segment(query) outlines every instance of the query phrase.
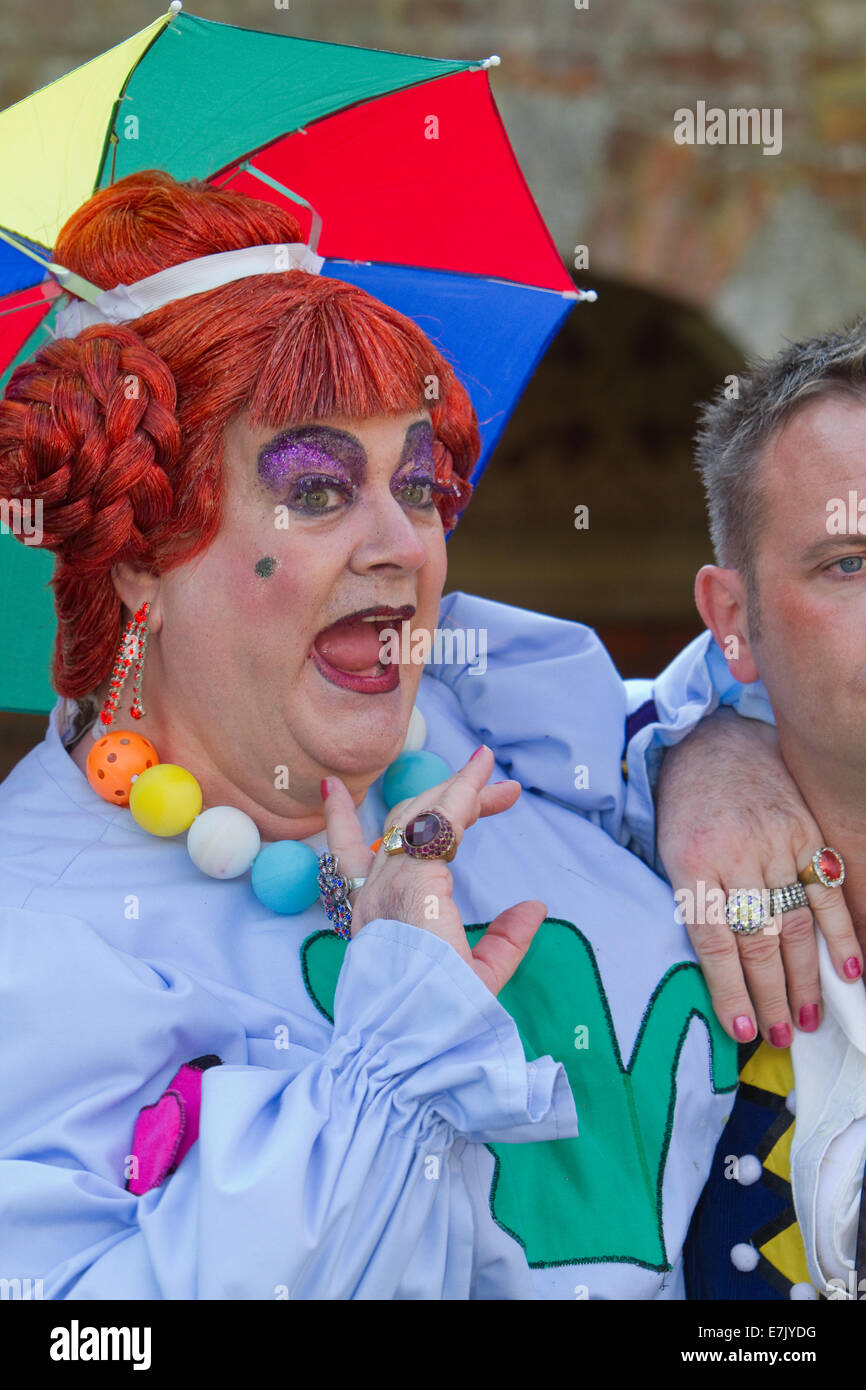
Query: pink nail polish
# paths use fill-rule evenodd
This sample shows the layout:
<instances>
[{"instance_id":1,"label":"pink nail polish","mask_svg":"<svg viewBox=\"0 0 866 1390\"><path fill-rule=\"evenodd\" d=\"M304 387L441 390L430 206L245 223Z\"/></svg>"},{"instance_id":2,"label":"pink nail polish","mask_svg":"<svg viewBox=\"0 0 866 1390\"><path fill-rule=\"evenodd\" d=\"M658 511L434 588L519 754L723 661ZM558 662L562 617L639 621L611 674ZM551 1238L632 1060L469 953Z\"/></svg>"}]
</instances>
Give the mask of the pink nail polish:
<instances>
[{"instance_id":1,"label":"pink nail polish","mask_svg":"<svg viewBox=\"0 0 866 1390\"><path fill-rule=\"evenodd\" d=\"M323 801L326 799L329 793L328 779L324 777L321 781L321 786L320 788Z\"/></svg>"},{"instance_id":2,"label":"pink nail polish","mask_svg":"<svg viewBox=\"0 0 866 1390\"><path fill-rule=\"evenodd\" d=\"M752 1019L748 1016L743 1015L735 1018L733 1022L733 1030L738 1040L744 1042L752 1041L756 1034L755 1026Z\"/></svg>"},{"instance_id":3,"label":"pink nail polish","mask_svg":"<svg viewBox=\"0 0 866 1390\"><path fill-rule=\"evenodd\" d=\"M817 1004L809 1004L801 1007L799 1014L799 1024L801 1029L805 1031L813 1031L818 1027L819 1019L819 1012Z\"/></svg>"},{"instance_id":4,"label":"pink nail polish","mask_svg":"<svg viewBox=\"0 0 866 1390\"><path fill-rule=\"evenodd\" d=\"M845 961L843 969L846 977L852 980L859 978L862 972L862 967L856 957L850 957Z\"/></svg>"},{"instance_id":5,"label":"pink nail polish","mask_svg":"<svg viewBox=\"0 0 866 1390\"><path fill-rule=\"evenodd\" d=\"M774 1025L770 1030L770 1040L773 1045L778 1048L785 1048L790 1046L792 1039L791 1028L788 1023Z\"/></svg>"},{"instance_id":6,"label":"pink nail polish","mask_svg":"<svg viewBox=\"0 0 866 1390\"><path fill-rule=\"evenodd\" d=\"M469 760L470 761L476 757L484 750L485 746L482 744L475 749Z\"/></svg>"}]
</instances>

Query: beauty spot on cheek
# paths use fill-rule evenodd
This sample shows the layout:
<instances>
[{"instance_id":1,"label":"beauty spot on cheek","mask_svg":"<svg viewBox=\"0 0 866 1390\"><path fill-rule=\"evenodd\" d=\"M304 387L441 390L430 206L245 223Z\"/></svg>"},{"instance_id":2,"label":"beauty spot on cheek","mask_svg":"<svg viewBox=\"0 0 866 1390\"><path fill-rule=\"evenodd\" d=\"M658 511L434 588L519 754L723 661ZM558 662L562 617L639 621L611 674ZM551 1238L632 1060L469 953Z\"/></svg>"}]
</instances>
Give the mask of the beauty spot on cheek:
<instances>
[{"instance_id":1,"label":"beauty spot on cheek","mask_svg":"<svg viewBox=\"0 0 866 1390\"><path fill-rule=\"evenodd\" d=\"M278 562L273 557L267 556L261 558L254 567L256 575L262 578L268 578L272 576L277 568Z\"/></svg>"}]
</instances>

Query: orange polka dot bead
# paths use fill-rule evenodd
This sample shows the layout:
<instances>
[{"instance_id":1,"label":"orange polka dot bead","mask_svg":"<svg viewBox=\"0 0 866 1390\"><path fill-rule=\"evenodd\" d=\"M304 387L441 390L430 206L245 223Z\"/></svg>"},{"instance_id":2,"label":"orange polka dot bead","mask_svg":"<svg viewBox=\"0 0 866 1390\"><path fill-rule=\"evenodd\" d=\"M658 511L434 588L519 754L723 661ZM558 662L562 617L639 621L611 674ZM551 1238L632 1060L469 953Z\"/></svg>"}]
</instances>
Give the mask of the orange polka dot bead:
<instances>
[{"instance_id":1,"label":"orange polka dot bead","mask_svg":"<svg viewBox=\"0 0 866 1390\"><path fill-rule=\"evenodd\" d=\"M141 734L128 730L115 730L106 734L95 742L87 758L86 771L88 782L101 797L115 805L125 807L129 805L130 793L135 780L145 770L158 764L160 760L152 743Z\"/></svg>"}]
</instances>

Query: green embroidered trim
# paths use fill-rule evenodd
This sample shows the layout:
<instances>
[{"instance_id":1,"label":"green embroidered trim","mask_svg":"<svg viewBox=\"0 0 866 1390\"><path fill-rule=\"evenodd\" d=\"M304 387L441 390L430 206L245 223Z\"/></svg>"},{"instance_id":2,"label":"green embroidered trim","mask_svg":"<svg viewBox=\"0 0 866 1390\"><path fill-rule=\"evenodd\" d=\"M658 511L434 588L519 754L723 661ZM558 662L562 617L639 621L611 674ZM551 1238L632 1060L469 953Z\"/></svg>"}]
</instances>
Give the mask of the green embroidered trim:
<instances>
[{"instance_id":1,"label":"green embroidered trim","mask_svg":"<svg viewBox=\"0 0 866 1390\"><path fill-rule=\"evenodd\" d=\"M336 935L332 929L323 929L307 937L301 947L301 966L304 985L313 1003L319 1012L333 1025L333 1003L337 981L348 943ZM313 970L317 976L317 983L313 984L310 971L311 952ZM324 1003L327 999L330 1008Z\"/></svg>"},{"instance_id":2,"label":"green embroidered trim","mask_svg":"<svg viewBox=\"0 0 866 1390\"><path fill-rule=\"evenodd\" d=\"M528 1263L534 1267L600 1262L632 1263L658 1272L670 1270L664 1243L662 1189L676 1106L676 1071L692 1018L703 1020L710 1045L710 1084L716 1094L735 1090L737 1083L737 1049L716 1020L708 991L696 964L680 961L666 972L646 1006L628 1066L624 1065L607 998L590 941L570 921L547 918L518 970L498 998L514 1019L528 1061L549 1054L564 1065L574 1095L581 1137L538 1143L488 1145L496 1160L489 1200L493 1219L525 1248ZM333 1023L333 999L346 944L328 930L308 937L301 950L304 983L318 1010ZM467 927L467 935L473 943L489 924Z\"/></svg>"}]
</instances>

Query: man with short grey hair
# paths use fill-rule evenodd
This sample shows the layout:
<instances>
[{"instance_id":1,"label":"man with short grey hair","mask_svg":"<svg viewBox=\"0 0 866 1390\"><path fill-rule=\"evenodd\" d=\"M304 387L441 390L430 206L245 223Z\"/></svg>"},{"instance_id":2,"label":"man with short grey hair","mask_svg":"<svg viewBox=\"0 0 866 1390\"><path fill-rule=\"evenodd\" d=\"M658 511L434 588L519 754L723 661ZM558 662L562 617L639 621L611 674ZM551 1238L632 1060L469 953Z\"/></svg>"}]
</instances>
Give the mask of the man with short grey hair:
<instances>
[{"instance_id":1,"label":"man with short grey hair","mask_svg":"<svg viewBox=\"0 0 866 1390\"><path fill-rule=\"evenodd\" d=\"M738 682L761 682L768 701L754 710L776 724L781 755L825 837L815 871L830 899L847 904L860 943L866 940L866 349L866 322L859 320L846 330L792 345L703 408L695 455L708 497L711 531L718 563L699 570L695 600ZM766 884L789 893L781 920L781 956L775 945L754 937L753 969L776 970L781 1009L788 975L791 1010L799 1025L791 1050L793 1077L786 1070L786 1056L758 1041L741 1053L741 1094L714 1161L713 1174L692 1226L691 1297L773 1297L758 1289L760 1277L779 1292L814 1289L828 1297L856 1297L866 1284L866 1221L860 1214L866 1144L866 995L861 984L847 985L827 943L814 929L802 890L798 909L795 884ZM784 1154L793 1108L797 1112L790 1171L799 1232L784 1209L786 1176ZM770 1193L784 1208L772 1211Z\"/></svg>"}]
</instances>

